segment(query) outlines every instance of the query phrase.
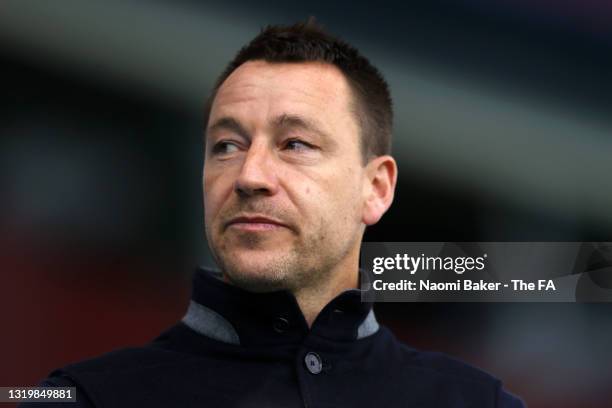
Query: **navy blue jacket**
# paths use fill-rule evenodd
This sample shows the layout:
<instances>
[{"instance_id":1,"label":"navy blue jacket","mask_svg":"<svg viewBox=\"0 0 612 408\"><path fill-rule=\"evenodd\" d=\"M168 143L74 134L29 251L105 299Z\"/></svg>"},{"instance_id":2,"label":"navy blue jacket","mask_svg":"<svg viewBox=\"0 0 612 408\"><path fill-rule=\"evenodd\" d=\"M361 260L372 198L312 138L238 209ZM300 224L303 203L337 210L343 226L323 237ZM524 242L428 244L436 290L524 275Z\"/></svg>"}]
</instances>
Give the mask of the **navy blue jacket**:
<instances>
[{"instance_id":1,"label":"navy blue jacket","mask_svg":"<svg viewBox=\"0 0 612 408\"><path fill-rule=\"evenodd\" d=\"M317 408L340 407L489 407L518 408L523 406L522 402L503 390L500 381L484 372L441 354L417 351L398 341L388 329L378 324L370 303L361 301L362 290L346 290L327 305L309 328L293 295L288 292L254 293L223 283L213 271L202 270L195 274L192 300L184 319L146 346L116 351L54 371L44 383L51 386L76 386L78 402L71 407L308 407ZM52 407L52 403L35 403L33 407Z\"/></svg>"}]
</instances>

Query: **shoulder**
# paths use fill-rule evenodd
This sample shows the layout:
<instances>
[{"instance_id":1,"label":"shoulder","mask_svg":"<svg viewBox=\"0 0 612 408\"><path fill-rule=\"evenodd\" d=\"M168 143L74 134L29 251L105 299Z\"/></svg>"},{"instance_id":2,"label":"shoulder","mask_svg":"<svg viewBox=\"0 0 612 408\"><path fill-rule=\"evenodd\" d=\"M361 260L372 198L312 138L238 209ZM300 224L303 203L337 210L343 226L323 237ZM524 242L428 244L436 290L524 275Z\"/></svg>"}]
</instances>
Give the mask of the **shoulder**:
<instances>
[{"instance_id":1,"label":"shoulder","mask_svg":"<svg viewBox=\"0 0 612 408\"><path fill-rule=\"evenodd\" d=\"M517 397L506 391L503 387L502 381L489 373L460 360L451 357L443 353L437 352L422 352L410 353L410 363L433 371L447 378L451 387L456 386L462 386L467 383L478 384L493 390L495 406L501 408L520 408L524 407L523 402Z\"/></svg>"},{"instance_id":2,"label":"shoulder","mask_svg":"<svg viewBox=\"0 0 612 408\"><path fill-rule=\"evenodd\" d=\"M147 346L139 347L125 348L106 353L96 357L69 364L64 367L57 370L52 373L70 373L89 374L106 373L110 372L117 373L125 371L141 370L154 366L162 366L165 364L173 364L188 357L171 351Z\"/></svg>"},{"instance_id":3,"label":"shoulder","mask_svg":"<svg viewBox=\"0 0 612 408\"><path fill-rule=\"evenodd\" d=\"M386 339L384 347L395 350L393 358L398 362L400 369L406 376L408 380L416 378L422 383L429 383L435 389L448 395L462 395L470 400L471 395L481 397L486 394L489 401L494 401L493 406L501 408L520 408L525 406L521 400L508 392L503 387L502 381L490 373L482 369L441 352L418 350L397 339L389 329L382 326L382 337Z\"/></svg>"},{"instance_id":4,"label":"shoulder","mask_svg":"<svg viewBox=\"0 0 612 408\"><path fill-rule=\"evenodd\" d=\"M404 344L401 344L405 354L405 363L426 370L430 370L450 378L454 378L491 384L496 384L500 381L488 372L441 352L416 350Z\"/></svg>"},{"instance_id":5,"label":"shoulder","mask_svg":"<svg viewBox=\"0 0 612 408\"><path fill-rule=\"evenodd\" d=\"M95 357L68 364L51 372L46 379L41 382L39 386L52 387L76 387L77 399L77 407L88 408L95 406L114 406L103 401L107 396L115 393L128 395L130 391L143 392L156 386L149 373L169 370L180 371L183 364L189 361L190 355L174 348L173 344L173 336L169 336L177 331L184 330L177 325L169 329L152 342L143 346L118 349Z\"/></svg>"},{"instance_id":6,"label":"shoulder","mask_svg":"<svg viewBox=\"0 0 612 408\"><path fill-rule=\"evenodd\" d=\"M124 373L129 374L136 371L142 371L151 368L160 368L166 365L171 365L178 364L189 359L189 354L180 351L173 347L172 341L177 331L184 330L179 324L163 332L157 339L152 342L143 346L123 348L102 354L98 356L69 364L52 372L51 375L66 375L70 376L75 375L83 376L92 375L104 375L109 373L118 374Z\"/></svg>"},{"instance_id":7,"label":"shoulder","mask_svg":"<svg viewBox=\"0 0 612 408\"><path fill-rule=\"evenodd\" d=\"M481 369L441 352L420 350L412 347L398 339L386 326L380 326L380 335L379 346L392 354L390 357L404 368L424 373L429 373L446 377L485 383L490 384L495 384L500 381L492 375Z\"/></svg>"}]
</instances>

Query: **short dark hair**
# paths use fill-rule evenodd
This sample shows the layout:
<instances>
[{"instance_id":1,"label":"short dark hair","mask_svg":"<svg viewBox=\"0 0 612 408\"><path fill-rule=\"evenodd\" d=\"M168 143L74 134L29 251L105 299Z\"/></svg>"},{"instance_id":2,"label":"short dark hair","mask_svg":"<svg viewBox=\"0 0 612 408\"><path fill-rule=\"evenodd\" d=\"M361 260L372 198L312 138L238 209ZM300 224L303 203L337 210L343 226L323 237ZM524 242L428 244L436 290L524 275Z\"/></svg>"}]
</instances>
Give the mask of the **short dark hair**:
<instances>
[{"instance_id":1,"label":"short dark hair","mask_svg":"<svg viewBox=\"0 0 612 408\"><path fill-rule=\"evenodd\" d=\"M267 26L249 43L240 50L217 80L207 103L205 111L205 127L208 122L213 100L221 84L240 66L248 61L261 60L268 62L322 62L334 65L345 75L352 91L355 104L355 116L360 126L361 136L361 151L364 164L372 158L390 153L391 149L392 122L393 118L392 102L388 85L379 71L357 49L345 42L325 32L323 28L311 18L306 21L289 26Z\"/></svg>"}]
</instances>

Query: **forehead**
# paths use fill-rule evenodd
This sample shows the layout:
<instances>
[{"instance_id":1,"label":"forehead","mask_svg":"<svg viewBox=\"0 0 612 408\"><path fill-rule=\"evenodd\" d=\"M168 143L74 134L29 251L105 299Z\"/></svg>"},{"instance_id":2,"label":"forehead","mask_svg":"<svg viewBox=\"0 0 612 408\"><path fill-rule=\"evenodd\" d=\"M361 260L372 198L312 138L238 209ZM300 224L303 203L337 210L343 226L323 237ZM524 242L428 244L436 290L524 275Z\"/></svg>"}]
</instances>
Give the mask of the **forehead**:
<instances>
[{"instance_id":1,"label":"forehead","mask_svg":"<svg viewBox=\"0 0 612 408\"><path fill-rule=\"evenodd\" d=\"M297 114L310 117L328 127L345 126L355 127L352 114L352 98L350 88L344 75L338 68L331 64L315 62L285 63L270 63L263 61L249 61L236 69L221 85L215 97L211 112L211 117L233 116L240 120L258 123L263 123L282 114Z\"/></svg>"}]
</instances>

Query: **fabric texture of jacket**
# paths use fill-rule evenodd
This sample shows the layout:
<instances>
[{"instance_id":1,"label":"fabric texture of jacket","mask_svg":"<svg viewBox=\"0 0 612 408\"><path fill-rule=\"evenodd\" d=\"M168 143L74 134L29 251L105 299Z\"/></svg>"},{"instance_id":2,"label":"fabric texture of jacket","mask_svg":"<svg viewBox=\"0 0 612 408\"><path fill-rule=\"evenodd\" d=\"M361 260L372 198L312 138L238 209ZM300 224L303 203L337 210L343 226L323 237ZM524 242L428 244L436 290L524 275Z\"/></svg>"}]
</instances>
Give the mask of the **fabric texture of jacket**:
<instances>
[{"instance_id":1,"label":"fabric texture of jacket","mask_svg":"<svg viewBox=\"0 0 612 408\"><path fill-rule=\"evenodd\" d=\"M53 371L41 386L77 386L77 403L69 404L73 408L174 407L305 407L320 408L343 407L482 407L515 408L524 407L520 400L503 390L501 382L487 373L439 353L417 351L401 342L386 328L378 324L371 303L362 301L363 290L353 289L343 292L326 305L309 328L293 295L287 291L253 293L225 283L214 270L200 269L194 274L192 300L183 320L167 330L149 344L142 347L123 349ZM48 403L24 403L22 407L65 407L69 405Z\"/></svg>"}]
</instances>

